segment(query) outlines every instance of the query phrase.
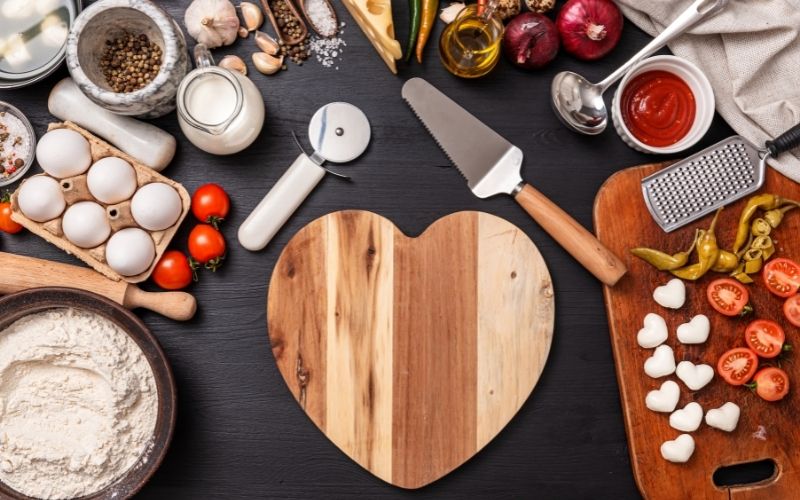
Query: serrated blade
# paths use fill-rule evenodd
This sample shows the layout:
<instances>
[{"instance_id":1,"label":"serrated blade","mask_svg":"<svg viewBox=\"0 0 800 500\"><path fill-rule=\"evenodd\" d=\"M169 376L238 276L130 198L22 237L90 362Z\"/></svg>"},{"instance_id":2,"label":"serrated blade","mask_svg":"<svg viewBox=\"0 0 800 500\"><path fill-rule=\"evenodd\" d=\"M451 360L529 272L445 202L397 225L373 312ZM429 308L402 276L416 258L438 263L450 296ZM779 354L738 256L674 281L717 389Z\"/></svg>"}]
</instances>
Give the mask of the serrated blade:
<instances>
[{"instance_id":1,"label":"serrated blade","mask_svg":"<svg viewBox=\"0 0 800 500\"><path fill-rule=\"evenodd\" d=\"M521 151L474 116L422 78L411 78L402 87L402 96L445 153L466 179L474 194L482 198L498 194L512 194L521 182L520 171L523 156Z\"/></svg>"}]
</instances>

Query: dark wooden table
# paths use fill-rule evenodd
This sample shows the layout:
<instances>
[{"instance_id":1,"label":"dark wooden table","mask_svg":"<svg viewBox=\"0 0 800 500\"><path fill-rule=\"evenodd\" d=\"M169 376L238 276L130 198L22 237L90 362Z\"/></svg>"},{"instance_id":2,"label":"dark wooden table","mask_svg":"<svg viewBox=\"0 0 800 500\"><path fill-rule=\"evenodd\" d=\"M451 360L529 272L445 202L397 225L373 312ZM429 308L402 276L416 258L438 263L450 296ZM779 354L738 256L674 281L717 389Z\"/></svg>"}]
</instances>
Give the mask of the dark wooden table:
<instances>
[{"instance_id":1,"label":"dark wooden table","mask_svg":"<svg viewBox=\"0 0 800 500\"><path fill-rule=\"evenodd\" d=\"M218 273L202 272L201 281L192 287L200 305L197 317L184 325L141 310L139 314L159 338L171 362L178 384L179 414L174 440L165 462L141 494L141 498L397 498L420 497L479 498L630 498L639 496L631 472L600 284L576 263L507 196L483 201L474 197L443 154L400 98L400 88L407 77L424 76L523 150L527 158L522 175L589 228L594 197L605 178L623 167L665 159L638 153L624 145L610 126L600 137L585 137L566 130L549 108L549 86L554 73L569 68L597 82L647 43L648 37L628 22L618 47L605 60L585 64L563 53L547 70L535 72L520 71L503 60L491 75L473 82L450 77L438 61L435 32L424 65L401 66L399 77L391 75L344 7L336 1L337 13L346 24L344 57L336 71L311 61L269 78L250 70L266 101L267 123L255 145L231 158L205 155L182 138L174 113L154 122L179 138L178 155L164 173L192 190L205 182L218 182L232 194L233 214L223 227L229 246L228 261ZM459 210L483 210L508 219L529 234L546 258L556 289L556 328L549 361L535 392L504 431L472 460L441 480L419 491L404 491L385 484L347 458L319 432L294 401L279 375L267 341L265 303L268 280L278 255L291 236L308 222L329 212L343 209L369 209L389 218L408 234L417 235L440 216ZM365 156L341 169L353 177L353 184L327 177L265 251L251 254L236 243L236 228L298 154L290 131L304 139L309 118L319 106L332 101L348 101L362 108L371 120L373 140ZM47 94L66 69L43 82L22 90L0 91L0 100L11 102L27 113L39 135L53 119L46 109ZM76 260L30 233L2 237L1 250L77 264ZM733 133L718 116L697 150ZM235 52L247 60L255 47L251 39L214 52L217 57ZM399 40L405 39L407 10L404 0L393 1ZM159 2L181 22L189 0ZM173 241L180 248L193 224L189 220Z\"/></svg>"}]
</instances>

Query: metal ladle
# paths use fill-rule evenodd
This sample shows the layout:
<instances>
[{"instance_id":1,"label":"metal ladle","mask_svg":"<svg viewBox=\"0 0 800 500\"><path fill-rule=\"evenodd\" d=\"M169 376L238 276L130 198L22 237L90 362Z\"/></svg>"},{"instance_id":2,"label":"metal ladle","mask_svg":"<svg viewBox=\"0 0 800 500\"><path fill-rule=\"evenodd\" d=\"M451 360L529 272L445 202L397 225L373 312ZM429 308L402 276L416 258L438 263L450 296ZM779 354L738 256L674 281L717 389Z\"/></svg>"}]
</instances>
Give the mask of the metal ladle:
<instances>
[{"instance_id":1,"label":"metal ladle","mask_svg":"<svg viewBox=\"0 0 800 500\"><path fill-rule=\"evenodd\" d=\"M608 120L608 112L603 99L603 93L626 73L635 64L654 53L702 19L715 14L726 6L729 0L696 0L655 38L624 64L603 80L595 85L577 73L566 71L558 73L553 80L551 87L552 104L555 111L564 124L578 132L589 135L597 135L605 130Z\"/></svg>"}]
</instances>

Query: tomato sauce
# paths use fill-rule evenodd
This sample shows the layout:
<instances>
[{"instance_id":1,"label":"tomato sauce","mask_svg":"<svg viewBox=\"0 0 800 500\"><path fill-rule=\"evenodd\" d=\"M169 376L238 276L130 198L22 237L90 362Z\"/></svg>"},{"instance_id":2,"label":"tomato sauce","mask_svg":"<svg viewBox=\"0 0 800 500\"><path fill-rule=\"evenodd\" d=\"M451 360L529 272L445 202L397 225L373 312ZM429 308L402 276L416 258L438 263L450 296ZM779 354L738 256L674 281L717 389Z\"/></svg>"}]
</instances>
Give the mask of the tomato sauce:
<instances>
[{"instance_id":1,"label":"tomato sauce","mask_svg":"<svg viewBox=\"0 0 800 500\"><path fill-rule=\"evenodd\" d=\"M632 135L642 143L655 147L665 147L675 144L688 134L694 122L696 110L695 96L686 82L676 75L667 71L655 70L643 73L630 80L622 93L621 112L624 123Z\"/></svg>"}]
</instances>

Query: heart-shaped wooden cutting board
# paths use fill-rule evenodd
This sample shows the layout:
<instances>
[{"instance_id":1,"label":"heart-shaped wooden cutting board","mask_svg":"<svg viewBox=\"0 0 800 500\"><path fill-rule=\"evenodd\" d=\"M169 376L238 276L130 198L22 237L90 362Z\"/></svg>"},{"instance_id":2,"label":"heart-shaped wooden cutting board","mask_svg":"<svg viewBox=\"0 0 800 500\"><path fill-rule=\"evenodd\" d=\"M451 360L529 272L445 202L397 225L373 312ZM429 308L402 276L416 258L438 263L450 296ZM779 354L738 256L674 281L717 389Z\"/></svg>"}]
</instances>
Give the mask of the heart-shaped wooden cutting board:
<instances>
[{"instance_id":1,"label":"heart-shaped wooden cutting board","mask_svg":"<svg viewBox=\"0 0 800 500\"><path fill-rule=\"evenodd\" d=\"M480 212L459 212L439 219L417 238L408 238L387 219L366 211L343 211L327 215L308 224L291 239L278 260L269 285L268 325L273 354L289 389L311 419L334 444L363 467L385 481L404 488L418 488L439 479L469 459L498 434L521 407L539 379L551 346L554 315L553 287L545 263L532 241L514 225L500 218Z\"/></svg>"}]
</instances>

